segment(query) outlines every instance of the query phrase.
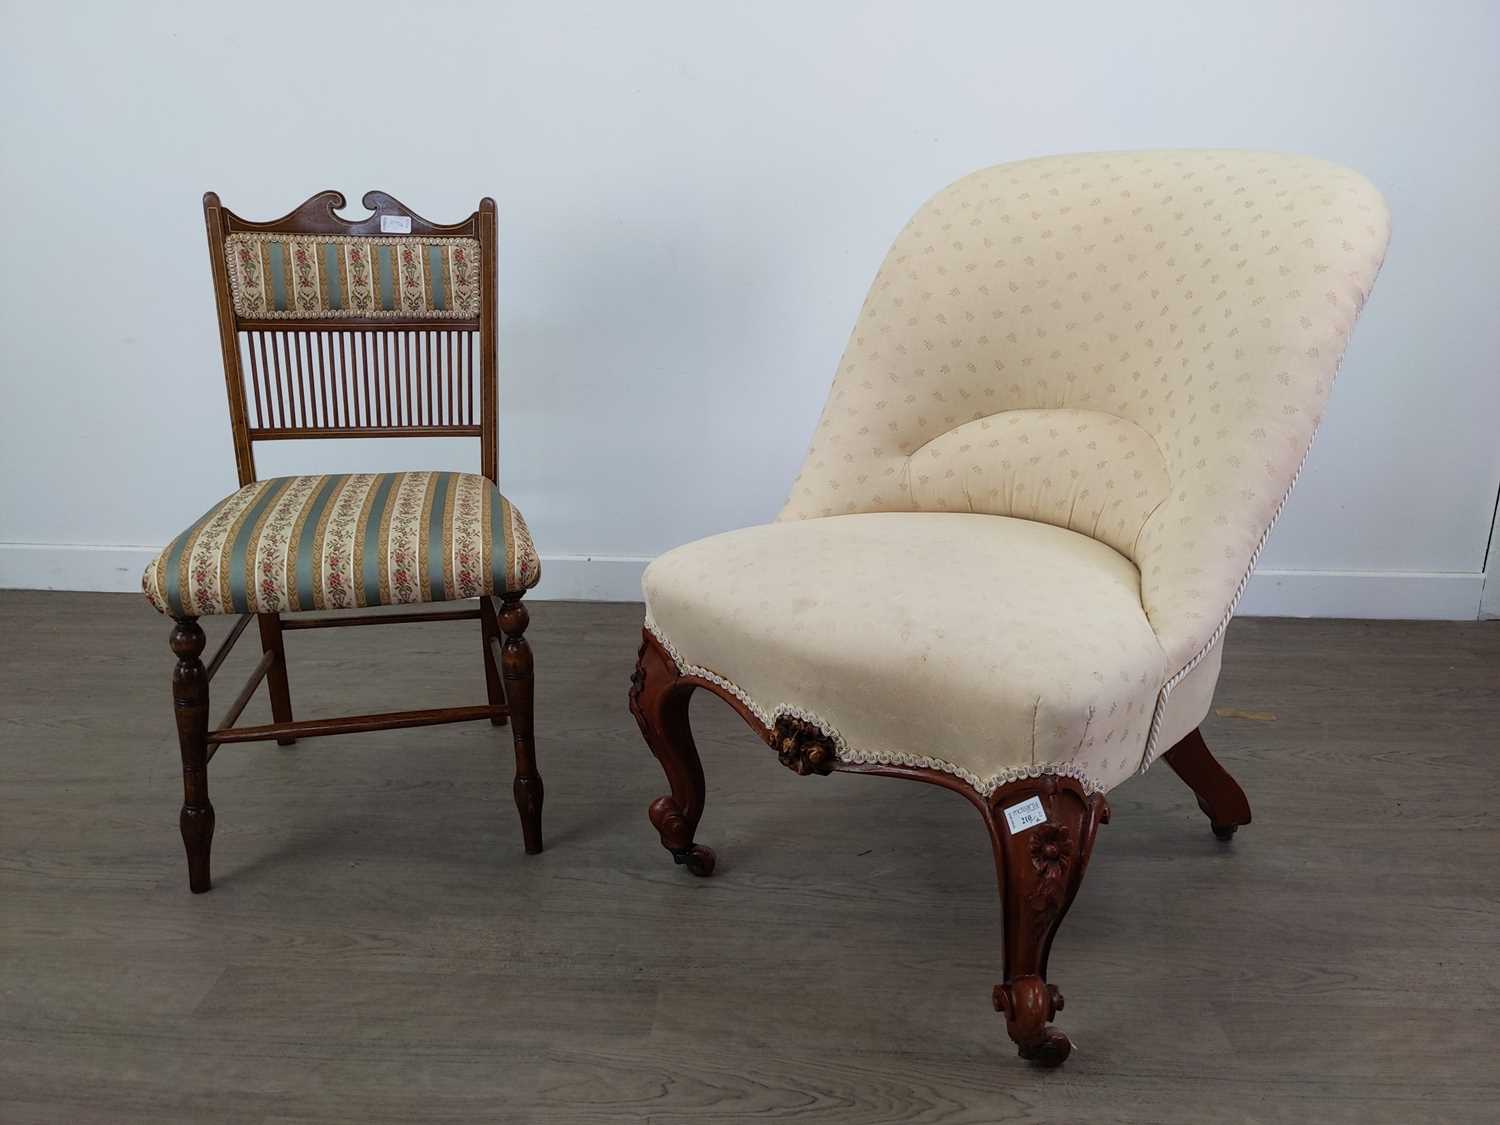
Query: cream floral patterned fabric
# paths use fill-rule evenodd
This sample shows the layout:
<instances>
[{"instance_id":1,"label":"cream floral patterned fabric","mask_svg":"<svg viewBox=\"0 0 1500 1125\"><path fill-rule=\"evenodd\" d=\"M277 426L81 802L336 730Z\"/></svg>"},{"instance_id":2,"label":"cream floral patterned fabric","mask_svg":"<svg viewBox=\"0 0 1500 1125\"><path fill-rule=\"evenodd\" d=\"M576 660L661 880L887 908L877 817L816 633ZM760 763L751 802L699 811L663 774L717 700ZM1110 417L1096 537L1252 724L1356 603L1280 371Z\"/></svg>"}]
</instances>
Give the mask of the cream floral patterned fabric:
<instances>
[{"instance_id":1,"label":"cream floral patterned fabric","mask_svg":"<svg viewBox=\"0 0 1500 1125\"><path fill-rule=\"evenodd\" d=\"M717 536L669 553L651 564L644 581L651 623L680 659L730 678L770 723L781 711L812 712L842 741L840 756L855 761L900 761L945 766L985 793L1021 769L1068 771L1074 763L1088 763L1083 779L1104 786L1136 770L1166 669L1165 657L1140 605L1138 572L1123 556L1091 538L1036 521L972 514L872 513L772 524Z\"/></svg>"},{"instance_id":2,"label":"cream floral patterned fabric","mask_svg":"<svg viewBox=\"0 0 1500 1125\"><path fill-rule=\"evenodd\" d=\"M930 516L901 525L912 541L884 547L905 564L887 587L861 581L869 560L853 557L825 572L849 617L873 623L910 598L957 600L956 617L989 622L945 634L913 617L903 639L943 651L948 683L902 703L921 709L927 735L897 719L875 664L912 664L900 650L825 651L820 667L789 660L785 678L751 670L757 706L791 705L813 713L856 754L923 753L981 781L1018 768L1067 763L1105 789L1157 754L1162 733L1191 730L1211 701L1222 629L1309 446L1354 322L1371 288L1387 244L1390 217L1378 192L1357 173L1312 158L1235 151L1169 151L1052 157L999 166L967 176L928 201L898 237L861 310L813 441L776 528L831 527L829 518L874 513L972 513L973 547L947 537L948 554L931 555L921 543L943 524ZM803 628L795 597L721 580L695 570L696 593L675 585L694 553L723 550L711 540L674 551L647 571L648 615L681 658L740 684L767 640L745 623L759 612L777 634ZM1102 548L1139 574L1138 610L1161 653L1158 668L1135 648L1135 625L1096 623L1082 571L1072 569L1076 599L1016 575L994 563L992 587L975 586L965 554L984 552L985 515L1046 524ZM1027 733L1025 708L999 707L955 667L963 663L1036 687L1041 718L1082 702L1094 720L1120 715L1109 746L1061 721ZM1146 725L1138 725L1140 700L1090 695L1084 688L1122 670L1090 663L1090 635L1100 630L1131 653L1130 680L1148 673ZM1041 629L1032 609L1044 603L1062 629ZM1025 627L1031 637L1024 655L1006 641ZM1034 680L1025 665L1047 667L1058 679ZM707 648L714 625L732 634ZM852 677L881 686L857 695ZM764 562L785 580L791 566Z\"/></svg>"},{"instance_id":3,"label":"cream floral patterned fabric","mask_svg":"<svg viewBox=\"0 0 1500 1125\"><path fill-rule=\"evenodd\" d=\"M473 473L415 472L284 477L251 483L223 500L164 548L143 574L143 590L157 610L177 616L354 608L365 606L437 602L530 589L540 578L539 561L524 519L488 478Z\"/></svg>"}]
</instances>

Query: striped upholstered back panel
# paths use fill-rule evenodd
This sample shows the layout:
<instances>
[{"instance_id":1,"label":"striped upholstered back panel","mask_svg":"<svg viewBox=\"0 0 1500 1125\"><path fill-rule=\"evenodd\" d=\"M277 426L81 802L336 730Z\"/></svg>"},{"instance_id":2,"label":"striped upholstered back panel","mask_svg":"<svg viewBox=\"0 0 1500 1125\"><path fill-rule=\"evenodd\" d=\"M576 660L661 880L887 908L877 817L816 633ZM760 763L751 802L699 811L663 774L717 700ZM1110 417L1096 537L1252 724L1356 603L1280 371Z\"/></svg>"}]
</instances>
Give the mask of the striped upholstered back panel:
<instances>
[{"instance_id":1,"label":"striped upholstered back panel","mask_svg":"<svg viewBox=\"0 0 1500 1125\"><path fill-rule=\"evenodd\" d=\"M480 306L480 245L476 239L435 237L300 235L270 232L237 232L226 237L225 249L235 312L242 319L317 319L336 318L477 319Z\"/></svg>"}]
</instances>

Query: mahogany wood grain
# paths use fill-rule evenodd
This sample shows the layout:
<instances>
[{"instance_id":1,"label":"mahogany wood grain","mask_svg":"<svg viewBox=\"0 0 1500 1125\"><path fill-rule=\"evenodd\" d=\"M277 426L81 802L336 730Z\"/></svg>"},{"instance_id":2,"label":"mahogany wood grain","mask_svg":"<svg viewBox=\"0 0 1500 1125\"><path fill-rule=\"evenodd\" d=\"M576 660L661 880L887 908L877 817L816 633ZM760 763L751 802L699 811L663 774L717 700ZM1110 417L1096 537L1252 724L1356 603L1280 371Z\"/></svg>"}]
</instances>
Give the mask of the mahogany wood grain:
<instances>
[{"instance_id":1,"label":"mahogany wood grain","mask_svg":"<svg viewBox=\"0 0 1500 1125\"><path fill-rule=\"evenodd\" d=\"M286 631L396 624L421 623L478 619L482 617L481 609L467 609L426 612L385 613L361 615L339 610L336 616L292 616L282 621L281 628Z\"/></svg>"},{"instance_id":2,"label":"mahogany wood grain","mask_svg":"<svg viewBox=\"0 0 1500 1125\"><path fill-rule=\"evenodd\" d=\"M481 269L480 322L478 331L480 360L480 414L485 423L481 439L481 471L492 480L498 482L498 426L493 422L498 416L498 389L497 234L496 205L492 198L484 197L474 218L481 246Z\"/></svg>"},{"instance_id":3,"label":"mahogany wood grain","mask_svg":"<svg viewBox=\"0 0 1500 1125\"><path fill-rule=\"evenodd\" d=\"M254 614L245 614L240 616L225 639L221 642L207 666L206 671L206 679L211 681L219 668L232 650L235 644L248 625Z\"/></svg>"},{"instance_id":4,"label":"mahogany wood grain","mask_svg":"<svg viewBox=\"0 0 1500 1125\"><path fill-rule=\"evenodd\" d=\"M239 481L242 486L257 479L252 446L249 436L243 373L241 368L235 316L225 253L225 243L229 214L221 205L217 194L210 192L205 194L203 201L221 347L229 405L231 429Z\"/></svg>"},{"instance_id":5,"label":"mahogany wood grain","mask_svg":"<svg viewBox=\"0 0 1500 1125\"><path fill-rule=\"evenodd\" d=\"M212 741L223 744L276 740L289 735L295 737L320 737L339 734L360 733L490 719L505 709L485 705L414 710L268 724L242 728L217 728L208 735Z\"/></svg>"},{"instance_id":6,"label":"mahogany wood grain","mask_svg":"<svg viewBox=\"0 0 1500 1125\"><path fill-rule=\"evenodd\" d=\"M481 639L488 701L493 706L503 706L506 702L504 687L495 651L501 644L502 636L492 598L482 596L478 613L481 624ZM508 721L505 716L497 716L491 720L495 726L504 726Z\"/></svg>"},{"instance_id":7,"label":"mahogany wood grain","mask_svg":"<svg viewBox=\"0 0 1500 1125\"><path fill-rule=\"evenodd\" d=\"M500 662L507 707L489 709L496 714L509 711L515 756L514 798L522 822L525 849L529 855L542 852L541 814L544 798L544 786L535 761L533 713L534 699L533 655L524 634L529 623L529 614L521 599L522 593L509 593L502 596L502 606L498 614L498 626L504 636ZM493 636L487 643L495 644Z\"/></svg>"},{"instance_id":8,"label":"mahogany wood grain","mask_svg":"<svg viewBox=\"0 0 1500 1125\"><path fill-rule=\"evenodd\" d=\"M1090 794L1074 779L1050 776L1013 782L997 789L990 797L984 819L992 841L1004 914L1004 979L991 993L995 1009L1005 1015L1008 1033L1022 1057L1046 1068L1060 1065L1072 1051L1068 1037L1049 1023L1063 1007L1063 997L1056 985L1047 982L1047 965L1052 941L1079 888L1100 825L1109 822L1109 806L1101 794ZM1034 797L1042 803L1047 822L1012 834L1004 810Z\"/></svg>"},{"instance_id":9,"label":"mahogany wood grain","mask_svg":"<svg viewBox=\"0 0 1500 1125\"><path fill-rule=\"evenodd\" d=\"M1208 816L1213 833L1220 840L1228 842L1240 826L1251 823L1251 812L1247 797L1236 781L1211 754L1200 730L1194 729L1164 754L1168 765L1194 792L1201 810Z\"/></svg>"},{"instance_id":10,"label":"mahogany wood grain","mask_svg":"<svg viewBox=\"0 0 1500 1125\"><path fill-rule=\"evenodd\" d=\"M222 741L217 734L232 727L252 698L274 663L274 653L264 652L240 693L231 704L213 732L209 735L206 759L211 761ZM289 745L293 740L289 738L277 739L281 745Z\"/></svg>"},{"instance_id":11,"label":"mahogany wood grain","mask_svg":"<svg viewBox=\"0 0 1500 1125\"><path fill-rule=\"evenodd\" d=\"M1047 979L1049 951L1058 929L1080 887L1099 827L1109 821L1109 807L1102 794L1090 793L1076 780L1049 775L1010 782L984 797L959 777L932 768L838 761L832 739L813 723L783 715L770 727L728 689L704 677L683 672L650 631L644 629L629 692L629 706L643 736L666 773L671 792L654 800L647 811L664 847L696 876L712 875L716 861L714 852L694 839L705 804L705 778L688 719L691 693L702 687L724 700L777 754L780 763L802 776L847 772L916 780L958 792L978 809L990 838L1005 919L1004 978L992 991L993 1005L1005 1016L1007 1031L1022 1057L1046 1068L1059 1065L1071 1054L1071 1041L1050 1022L1063 1007L1062 993ZM1217 825L1220 817L1246 824L1250 815L1239 789L1211 757L1197 732L1168 754L1178 772L1189 779ZM1004 810L1035 797L1046 816L1044 823L1012 833Z\"/></svg>"},{"instance_id":12,"label":"mahogany wood grain","mask_svg":"<svg viewBox=\"0 0 1500 1125\"><path fill-rule=\"evenodd\" d=\"M467 381L467 373L461 370L467 353L457 340L478 330L478 321L451 322L383 321L240 321L238 335L241 370L250 389L250 442L328 437L364 437L482 436L483 424L470 397L459 395L460 380ZM360 336L377 336L375 350L361 345ZM389 363L393 378L383 378Z\"/></svg>"},{"instance_id":13,"label":"mahogany wood grain","mask_svg":"<svg viewBox=\"0 0 1500 1125\"><path fill-rule=\"evenodd\" d=\"M365 193L360 202L372 214L361 220L347 220L336 213L348 205L343 194L336 190L328 189L316 193L288 213L276 219L265 221L248 220L225 210L223 223L226 233L253 231L296 234L361 236L382 234L380 218L385 215L405 216L411 220L410 235L415 236L456 237L478 237L477 213L453 224L440 224L425 219L384 191L372 190ZM209 194L217 205L217 195Z\"/></svg>"},{"instance_id":14,"label":"mahogany wood grain","mask_svg":"<svg viewBox=\"0 0 1500 1125\"><path fill-rule=\"evenodd\" d=\"M273 717L277 723L286 724L293 720L285 652L282 635L282 622L279 614L271 613L257 614L263 650L270 659L266 675ZM291 745L296 741L291 736L277 740L282 747ZM222 722L221 726L230 725Z\"/></svg>"},{"instance_id":15,"label":"mahogany wood grain","mask_svg":"<svg viewBox=\"0 0 1500 1125\"><path fill-rule=\"evenodd\" d=\"M177 618L170 639L170 646L177 659L172 678L172 693L182 766L184 797L179 819L180 829L187 855L190 889L194 894L210 890L210 854L215 821L214 809L209 799L207 774L208 676L200 658L205 645L204 633L194 617Z\"/></svg>"},{"instance_id":16,"label":"mahogany wood grain","mask_svg":"<svg viewBox=\"0 0 1500 1125\"><path fill-rule=\"evenodd\" d=\"M667 777L671 792L652 801L647 816L676 864L685 865L692 874L703 877L713 874L717 857L712 849L693 840L705 806L706 786L700 757L691 732L688 709L692 692L702 685L715 689L709 682L679 674L673 659L649 631L643 630L636 668L630 681L629 708L644 738ZM764 738L766 728L735 697L718 692Z\"/></svg>"},{"instance_id":17,"label":"mahogany wood grain","mask_svg":"<svg viewBox=\"0 0 1500 1125\"><path fill-rule=\"evenodd\" d=\"M476 425L430 426L376 426L271 428L252 431L255 441L326 439L401 438L424 437L472 437L481 435L481 427Z\"/></svg>"}]
</instances>

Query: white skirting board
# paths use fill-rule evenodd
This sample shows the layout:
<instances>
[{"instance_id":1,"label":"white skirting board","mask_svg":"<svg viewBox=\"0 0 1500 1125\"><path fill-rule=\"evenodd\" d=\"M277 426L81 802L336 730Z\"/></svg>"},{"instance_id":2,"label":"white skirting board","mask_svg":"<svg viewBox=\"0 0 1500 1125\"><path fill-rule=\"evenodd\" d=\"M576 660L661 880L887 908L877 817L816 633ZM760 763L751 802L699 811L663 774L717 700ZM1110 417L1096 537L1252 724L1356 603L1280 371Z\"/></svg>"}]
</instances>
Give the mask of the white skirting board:
<instances>
[{"instance_id":1,"label":"white skirting board","mask_svg":"<svg viewBox=\"0 0 1500 1125\"><path fill-rule=\"evenodd\" d=\"M1237 610L1237 615L1354 618L1473 620L1478 618L1485 576L1480 573L1308 571L1260 570L1253 577ZM158 549L150 546L0 543L0 588L139 592L141 573ZM543 581L531 596L540 600L638 601L640 597L640 576L649 559L641 556L543 555Z\"/></svg>"},{"instance_id":2,"label":"white skirting board","mask_svg":"<svg viewBox=\"0 0 1500 1125\"><path fill-rule=\"evenodd\" d=\"M148 546L117 545L0 543L0 589L30 589L117 592L140 592L142 572L161 548ZM649 557L542 556L542 582L529 596L534 599L563 600L640 601L640 579Z\"/></svg>"},{"instance_id":3,"label":"white skirting board","mask_svg":"<svg viewBox=\"0 0 1500 1125\"><path fill-rule=\"evenodd\" d=\"M1275 616L1332 618L1477 620L1484 579L1483 573L1443 572L1382 572L1263 570L1256 570L1236 610L1236 616Z\"/></svg>"}]
</instances>

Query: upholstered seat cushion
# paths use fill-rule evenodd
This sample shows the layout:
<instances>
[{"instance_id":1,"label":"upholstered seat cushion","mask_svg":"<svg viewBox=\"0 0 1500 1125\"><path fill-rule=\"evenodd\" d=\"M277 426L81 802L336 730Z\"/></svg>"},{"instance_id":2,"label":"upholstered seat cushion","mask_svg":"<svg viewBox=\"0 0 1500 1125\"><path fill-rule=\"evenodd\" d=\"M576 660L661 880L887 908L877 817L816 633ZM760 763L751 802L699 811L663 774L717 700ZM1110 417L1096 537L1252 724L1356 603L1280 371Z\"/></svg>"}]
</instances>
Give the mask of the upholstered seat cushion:
<instances>
[{"instance_id":1,"label":"upholstered seat cushion","mask_svg":"<svg viewBox=\"0 0 1500 1125\"><path fill-rule=\"evenodd\" d=\"M540 565L525 521L488 478L474 474L423 471L374 474L295 476L253 482L218 503L167 546L145 571L142 588L158 610L175 616L332 609L445 601L529 589L540 577Z\"/></svg>"},{"instance_id":2,"label":"upholstered seat cushion","mask_svg":"<svg viewBox=\"0 0 1500 1125\"><path fill-rule=\"evenodd\" d=\"M960 776L985 795L1009 779L1045 771L1079 777L1092 788L1109 789L1141 766L1157 699L1171 669L1141 603L1139 572L1128 559L1094 538L1049 524L997 515L929 512L856 514L780 522L715 536L671 551L651 564L644 576L648 626L685 670L721 678L766 724L787 711L815 721L833 735L841 760L929 766Z\"/></svg>"}]
</instances>

